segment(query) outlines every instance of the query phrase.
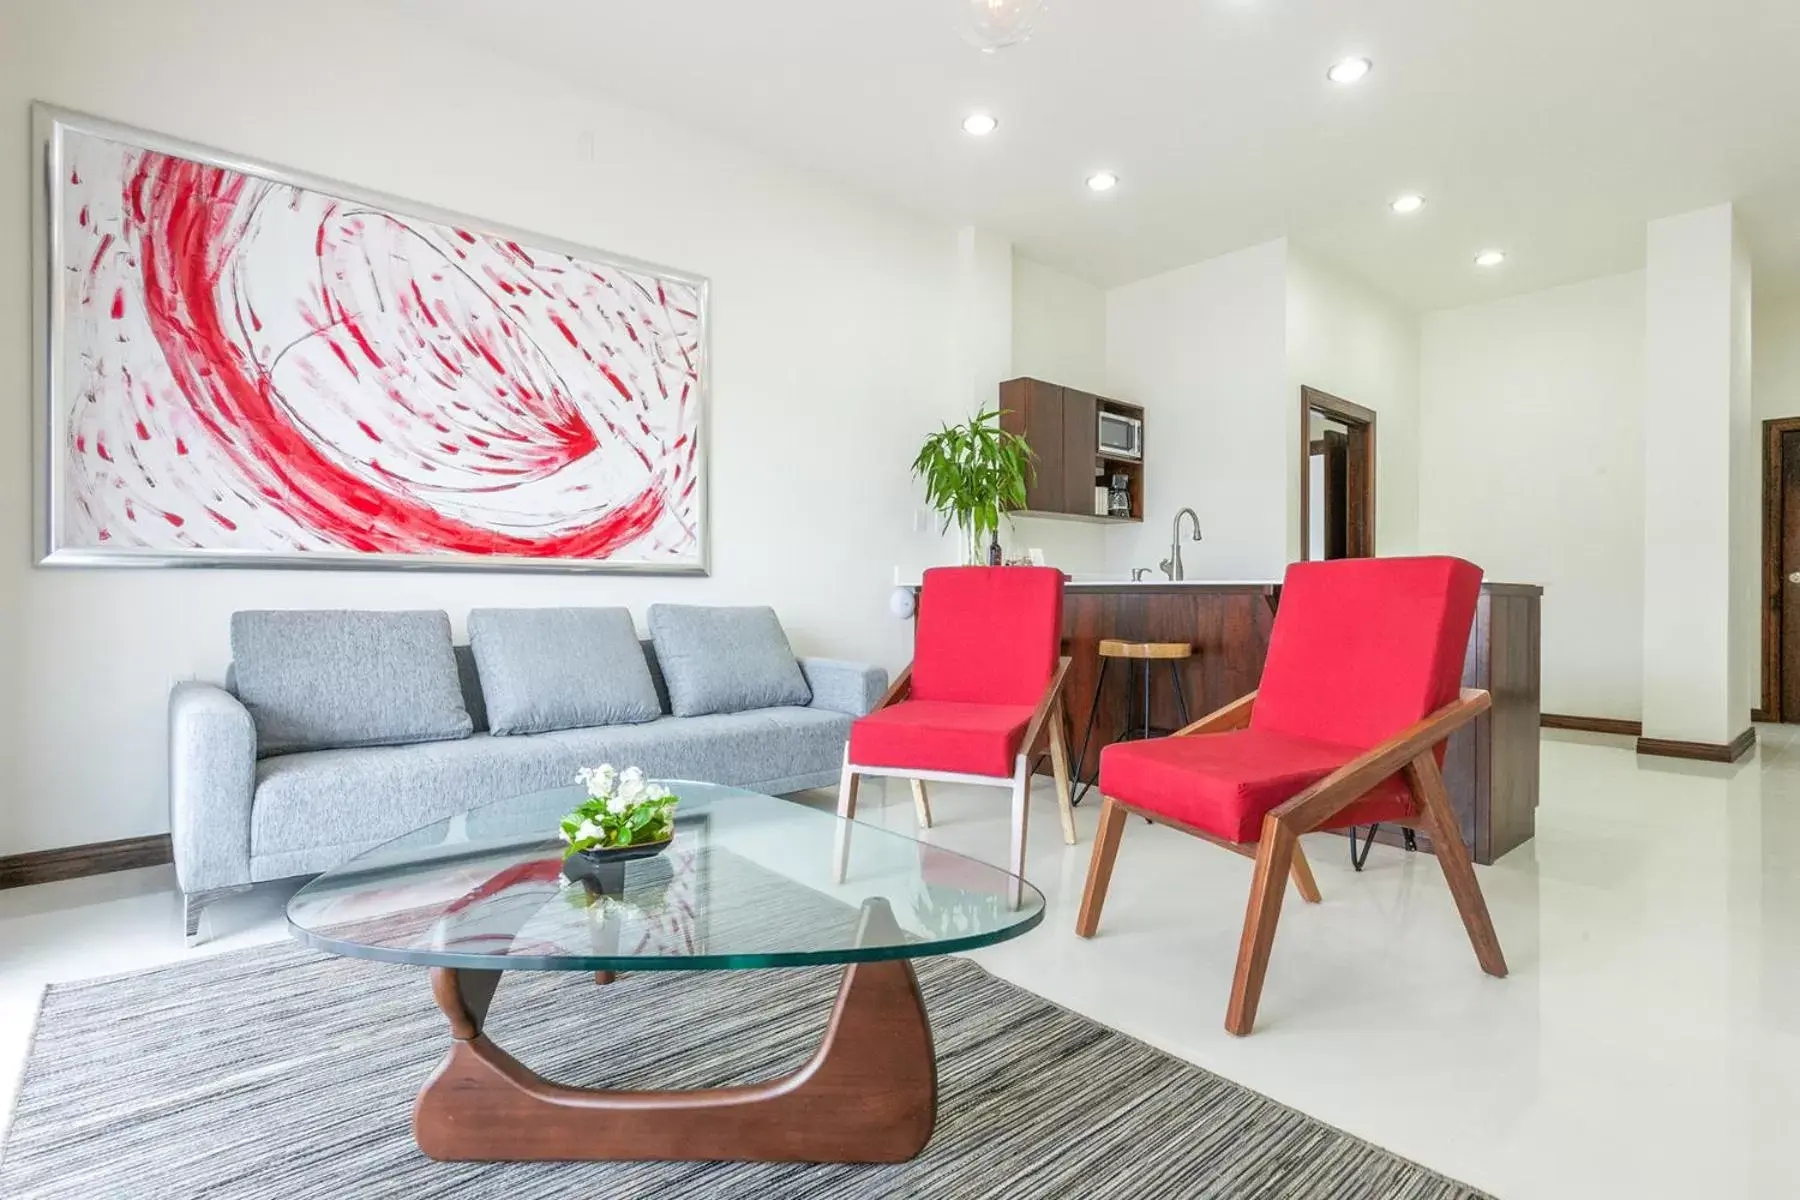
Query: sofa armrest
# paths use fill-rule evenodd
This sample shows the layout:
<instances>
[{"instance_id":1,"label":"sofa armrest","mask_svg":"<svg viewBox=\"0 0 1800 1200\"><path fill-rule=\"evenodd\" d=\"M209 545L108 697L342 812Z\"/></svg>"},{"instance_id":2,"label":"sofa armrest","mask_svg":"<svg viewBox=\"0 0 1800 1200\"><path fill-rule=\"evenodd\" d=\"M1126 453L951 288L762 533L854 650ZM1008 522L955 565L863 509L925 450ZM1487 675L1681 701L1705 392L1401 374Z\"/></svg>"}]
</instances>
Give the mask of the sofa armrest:
<instances>
[{"instance_id":1,"label":"sofa armrest","mask_svg":"<svg viewBox=\"0 0 1800 1200\"><path fill-rule=\"evenodd\" d=\"M866 715L876 707L887 687L888 675L884 669L863 664L820 658L802 658L800 665L812 693L811 707L844 713L857 717Z\"/></svg>"},{"instance_id":2,"label":"sofa armrest","mask_svg":"<svg viewBox=\"0 0 1800 1200\"><path fill-rule=\"evenodd\" d=\"M257 744L254 724L246 707L225 689L206 682L177 682L170 694L168 735L170 818L174 862L181 890L190 894L250 883L250 827L255 778Z\"/></svg>"}]
</instances>

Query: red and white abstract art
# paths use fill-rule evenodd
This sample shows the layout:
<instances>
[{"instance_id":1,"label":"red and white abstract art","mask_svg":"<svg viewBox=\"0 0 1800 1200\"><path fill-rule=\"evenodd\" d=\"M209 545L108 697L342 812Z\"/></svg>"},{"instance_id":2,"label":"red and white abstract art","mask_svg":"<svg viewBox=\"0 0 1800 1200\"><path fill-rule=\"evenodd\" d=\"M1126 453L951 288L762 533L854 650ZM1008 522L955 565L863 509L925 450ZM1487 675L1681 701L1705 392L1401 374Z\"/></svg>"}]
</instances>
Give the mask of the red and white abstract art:
<instances>
[{"instance_id":1,"label":"red and white abstract art","mask_svg":"<svg viewBox=\"0 0 1800 1200\"><path fill-rule=\"evenodd\" d=\"M48 458L48 562L264 561L705 570L703 407L706 395L705 281L382 201L359 200L334 185L315 184L69 114L41 112L46 153Z\"/></svg>"}]
</instances>

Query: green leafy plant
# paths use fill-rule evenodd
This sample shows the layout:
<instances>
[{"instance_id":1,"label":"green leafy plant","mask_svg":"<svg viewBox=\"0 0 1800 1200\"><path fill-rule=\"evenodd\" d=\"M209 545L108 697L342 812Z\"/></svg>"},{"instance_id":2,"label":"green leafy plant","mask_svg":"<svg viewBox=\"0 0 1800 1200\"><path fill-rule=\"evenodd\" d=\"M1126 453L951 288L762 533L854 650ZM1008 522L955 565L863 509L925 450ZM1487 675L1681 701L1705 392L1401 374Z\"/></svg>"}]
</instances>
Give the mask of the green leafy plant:
<instances>
[{"instance_id":1,"label":"green leafy plant","mask_svg":"<svg viewBox=\"0 0 1800 1200\"><path fill-rule=\"evenodd\" d=\"M567 846L564 857L588 850L615 849L663 841L674 836L674 812L679 799L662 785L648 781L640 768L630 767L621 772L608 763L580 770L576 778L588 787L590 798L567 814L560 823L560 834Z\"/></svg>"},{"instance_id":2,"label":"green leafy plant","mask_svg":"<svg viewBox=\"0 0 1800 1200\"><path fill-rule=\"evenodd\" d=\"M912 473L925 482L927 503L942 516L945 530L953 523L964 533L971 561L975 560L997 534L1002 516L1025 506L1027 490L1033 475L1033 454L1023 438L1001 428L1002 410L987 410L958 425L947 425L925 439L912 465Z\"/></svg>"}]
</instances>

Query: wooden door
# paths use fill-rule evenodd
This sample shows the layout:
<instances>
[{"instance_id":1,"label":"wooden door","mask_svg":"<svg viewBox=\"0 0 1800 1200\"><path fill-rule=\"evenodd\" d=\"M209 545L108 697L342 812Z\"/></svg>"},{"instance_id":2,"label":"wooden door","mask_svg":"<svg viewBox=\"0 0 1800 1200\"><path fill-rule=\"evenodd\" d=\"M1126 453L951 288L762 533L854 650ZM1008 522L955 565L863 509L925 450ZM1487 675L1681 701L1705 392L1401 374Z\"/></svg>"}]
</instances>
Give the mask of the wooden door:
<instances>
[{"instance_id":1,"label":"wooden door","mask_svg":"<svg viewBox=\"0 0 1800 1200\"><path fill-rule=\"evenodd\" d=\"M1800 719L1800 430L1789 430L1781 433L1780 517L1779 556L1781 625L1780 634L1780 715L1785 722Z\"/></svg>"},{"instance_id":2,"label":"wooden door","mask_svg":"<svg viewBox=\"0 0 1800 1200\"><path fill-rule=\"evenodd\" d=\"M1063 419L1062 466L1065 507L1057 511L1081 515L1093 515L1096 466L1098 403L1096 396L1064 387L1063 392Z\"/></svg>"},{"instance_id":3,"label":"wooden door","mask_svg":"<svg viewBox=\"0 0 1800 1200\"><path fill-rule=\"evenodd\" d=\"M1034 454L1034 470L1027 492L1026 508L1032 511L1057 513L1070 511L1064 463L1064 390L1059 386L1032 379L1017 379L1002 383L1000 389L1001 427L1024 438ZM1080 511L1091 509L1091 479L1079 498L1084 506Z\"/></svg>"}]
</instances>

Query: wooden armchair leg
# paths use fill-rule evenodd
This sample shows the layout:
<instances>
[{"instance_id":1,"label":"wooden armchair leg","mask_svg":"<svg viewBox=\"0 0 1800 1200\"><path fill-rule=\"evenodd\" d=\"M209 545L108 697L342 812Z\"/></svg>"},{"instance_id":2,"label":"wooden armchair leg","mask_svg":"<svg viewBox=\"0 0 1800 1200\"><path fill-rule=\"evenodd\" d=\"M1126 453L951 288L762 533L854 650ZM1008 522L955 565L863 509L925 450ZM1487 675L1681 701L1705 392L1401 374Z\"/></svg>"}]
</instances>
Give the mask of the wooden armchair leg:
<instances>
[{"instance_id":1,"label":"wooden armchair leg","mask_svg":"<svg viewBox=\"0 0 1800 1200\"><path fill-rule=\"evenodd\" d=\"M1284 893L1297 848L1297 836L1272 815L1264 823L1226 1020L1225 1029L1234 1036L1247 1036L1253 1028Z\"/></svg>"},{"instance_id":2,"label":"wooden armchair leg","mask_svg":"<svg viewBox=\"0 0 1800 1200\"><path fill-rule=\"evenodd\" d=\"M932 829L932 815L927 791L924 780L912 779L911 786L918 823L922 829Z\"/></svg>"},{"instance_id":3,"label":"wooden armchair leg","mask_svg":"<svg viewBox=\"0 0 1800 1200\"><path fill-rule=\"evenodd\" d=\"M1294 885L1304 901L1310 904L1319 904L1322 898L1311 870L1309 862L1296 838L1293 850L1291 874Z\"/></svg>"},{"instance_id":4,"label":"wooden armchair leg","mask_svg":"<svg viewBox=\"0 0 1800 1200\"><path fill-rule=\"evenodd\" d=\"M1506 977L1508 970L1489 913L1460 834L1460 828L1434 755L1426 753L1411 761L1405 769L1405 775L1428 823L1427 831L1483 971L1494 977Z\"/></svg>"},{"instance_id":5,"label":"wooden armchair leg","mask_svg":"<svg viewBox=\"0 0 1800 1200\"><path fill-rule=\"evenodd\" d=\"M1103 797L1089 870L1075 929L1079 936L1092 937L1096 932L1122 835L1128 815L1126 810L1110 797Z\"/></svg>"},{"instance_id":6,"label":"wooden armchair leg","mask_svg":"<svg viewBox=\"0 0 1800 1200\"><path fill-rule=\"evenodd\" d=\"M1029 790L1030 784L1029 761L1026 755L1021 754L1018 759L1012 785L1012 841L1009 868L1011 874L1020 879L1024 879L1029 817Z\"/></svg>"}]
</instances>

